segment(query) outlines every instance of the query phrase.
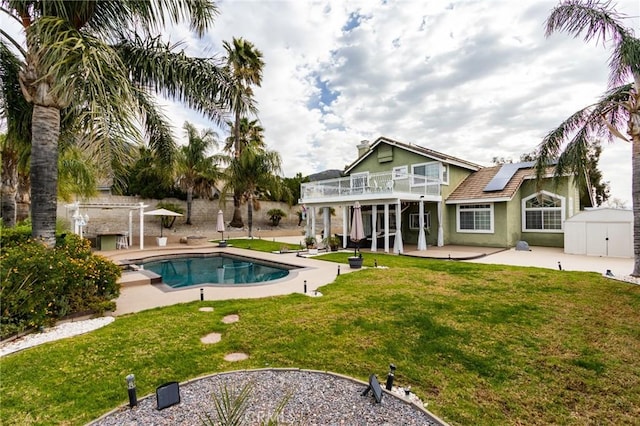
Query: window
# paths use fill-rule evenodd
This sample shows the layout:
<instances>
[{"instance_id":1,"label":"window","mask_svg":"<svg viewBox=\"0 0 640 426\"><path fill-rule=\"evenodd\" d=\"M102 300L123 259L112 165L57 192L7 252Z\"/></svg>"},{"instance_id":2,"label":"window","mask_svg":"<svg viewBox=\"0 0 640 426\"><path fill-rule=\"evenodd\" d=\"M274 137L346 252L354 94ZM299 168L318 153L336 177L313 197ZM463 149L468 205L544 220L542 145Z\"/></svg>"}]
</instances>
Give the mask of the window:
<instances>
[{"instance_id":1,"label":"window","mask_svg":"<svg viewBox=\"0 0 640 426\"><path fill-rule=\"evenodd\" d=\"M441 164L441 182L444 184L448 185L449 183L449 165L445 164Z\"/></svg>"},{"instance_id":2,"label":"window","mask_svg":"<svg viewBox=\"0 0 640 426\"><path fill-rule=\"evenodd\" d=\"M392 178L393 180L397 180L406 179L408 174L408 166L404 166L394 167L393 169Z\"/></svg>"},{"instance_id":3,"label":"window","mask_svg":"<svg viewBox=\"0 0 640 426\"><path fill-rule=\"evenodd\" d=\"M412 177L411 186L421 186L438 183L447 184L449 183L449 166L438 162L432 162L428 163L424 163L412 165ZM395 168L394 170L394 176L395 174ZM426 178L422 178L423 175Z\"/></svg>"},{"instance_id":4,"label":"window","mask_svg":"<svg viewBox=\"0 0 640 426\"><path fill-rule=\"evenodd\" d=\"M564 207L564 197L544 191L543 191L525 198L522 202L522 228L523 232L562 232L563 224L565 218Z\"/></svg>"},{"instance_id":5,"label":"window","mask_svg":"<svg viewBox=\"0 0 640 426\"><path fill-rule=\"evenodd\" d=\"M419 213L411 213L409 216L409 228L412 229L419 229L420 225L419 220ZM425 212L423 216L424 216L424 227L427 229L431 228L430 227L430 212Z\"/></svg>"},{"instance_id":6,"label":"window","mask_svg":"<svg viewBox=\"0 0 640 426\"><path fill-rule=\"evenodd\" d=\"M351 185L352 191L356 193L363 192L367 189L369 184L368 181L369 174L367 172L363 173L355 173L350 176L351 180Z\"/></svg>"},{"instance_id":7,"label":"window","mask_svg":"<svg viewBox=\"0 0 640 426\"><path fill-rule=\"evenodd\" d=\"M493 233L494 227L493 208L493 204L462 204L457 206L457 232L464 232Z\"/></svg>"},{"instance_id":8,"label":"window","mask_svg":"<svg viewBox=\"0 0 640 426\"><path fill-rule=\"evenodd\" d=\"M423 186L427 185L441 182L441 170L439 162L431 162L429 163L424 163L412 165L412 177L411 186Z\"/></svg>"}]
</instances>

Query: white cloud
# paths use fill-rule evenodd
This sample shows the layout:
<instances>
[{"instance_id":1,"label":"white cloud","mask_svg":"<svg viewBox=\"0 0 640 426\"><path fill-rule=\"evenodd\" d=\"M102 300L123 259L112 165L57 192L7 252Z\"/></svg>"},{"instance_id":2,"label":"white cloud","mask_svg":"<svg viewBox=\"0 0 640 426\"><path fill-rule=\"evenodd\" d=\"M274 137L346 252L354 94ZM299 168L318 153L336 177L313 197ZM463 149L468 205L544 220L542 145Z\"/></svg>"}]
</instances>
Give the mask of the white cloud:
<instances>
[{"instance_id":1,"label":"white cloud","mask_svg":"<svg viewBox=\"0 0 640 426\"><path fill-rule=\"evenodd\" d=\"M284 0L246 1L218 1L220 13L214 27L199 41L182 26L167 32L173 42L183 40L189 53L199 55L223 55L222 42L240 36L252 42L264 53L265 66L262 87L255 90L261 124L265 129L266 143L282 155L285 176L343 167L355 159L358 141L383 136L414 143L486 165L495 156L517 159L523 153L533 151L545 134L578 109L596 101L606 88L609 51L600 44L588 44L561 32L545 39L544 22L556 1L470 0L404 1L306 1ZM606 144L600 163L605 179L611 181L613 197L631 200L631 168L629 143ZM213 123L175 103L167 102L167 114L173 118L177 136L181 136L183 121L188 120L200 127L213 127ZM636 18L627 22L629 28L639 28L637 0L617 1L617 9ZM329 94L336 99L325 105L317 103ZM317 85L318 81L326 82L326 94Z\"/></svg>"}]
</instances>

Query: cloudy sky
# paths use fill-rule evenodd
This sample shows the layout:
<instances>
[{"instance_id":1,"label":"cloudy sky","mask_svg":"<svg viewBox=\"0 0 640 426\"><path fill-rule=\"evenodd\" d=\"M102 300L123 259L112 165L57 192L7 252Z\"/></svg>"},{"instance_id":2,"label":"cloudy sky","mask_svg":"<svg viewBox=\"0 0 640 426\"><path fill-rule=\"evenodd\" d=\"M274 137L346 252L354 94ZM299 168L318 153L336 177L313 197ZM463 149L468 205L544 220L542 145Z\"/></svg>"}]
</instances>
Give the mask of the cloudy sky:
<instances>
[{"instance_id":1,"label":"cloudy sky","mask_svg":"<svg viewBox=\"0 0 640 426\"><path fill-rule=\"evenodd\" d=\"M303 175L331 168L341 169L355 159L357 143L365 138L371 141L382 135L404 142L410 142L489 166L494 156L518 159L520 154L533 151L546 133L574 112L596 101L606 88L608 51L602 44L586 44L563 33L544 38L544 22L556 1L471 0L423 1L220 1L220 14L212 31L200 42L184 31L173 32L195 53L223 53L222 41L243 36L263 52L265 65L262 87L255 90L261 124L265 129L266 143L282 155L284 176ZM606 146L600 161L605 180L611 181L612 196L631 202L631 145L619 140ZM639 28L640 5L636 0L617 2L617 10L634 18L626 20L627 27ZM212 126L201 118L168 104L176 121L189 120L200 126Z\"/></svg>"},{"instance_id":2,"label":"cloudy sky","mask_svg":"<svg viewBox=\"0 0 640 426\"><path fill-rule=\"evenodd\" d=\"M223 0L218 2L220 14L213 29L200 41L182 27L167 32L172 42L183 41L188 53L200 56L223 55L222 41L242 36L263 52L265 64L262 86L255 89L260 121L265 130L266 145L282 154L284 176L305 175L327 169L341 169L356 158L356 146L363 138L372 141L381 136L416 144L488 166L494 156L517 160L521 154L533 151L547 132L572 113L596 101L606 88L609 50L601 44L587 44L562 32L545 39L543 25L556 1L538 0L449 0L383 1ZM612 195L631 204L631 144L618 140L606 146L600 162L606 180L611 182ZM173 119L177 137L182 137L182 125L186 119L199 127L214 127L212 123L174 103L164 101L166 113ZM617 10L631 17L625 26L640 29L640 6L637 0L617 1ZM220 128L221 137L227 137L228 131Z\"/></svg>"}]
</instances>

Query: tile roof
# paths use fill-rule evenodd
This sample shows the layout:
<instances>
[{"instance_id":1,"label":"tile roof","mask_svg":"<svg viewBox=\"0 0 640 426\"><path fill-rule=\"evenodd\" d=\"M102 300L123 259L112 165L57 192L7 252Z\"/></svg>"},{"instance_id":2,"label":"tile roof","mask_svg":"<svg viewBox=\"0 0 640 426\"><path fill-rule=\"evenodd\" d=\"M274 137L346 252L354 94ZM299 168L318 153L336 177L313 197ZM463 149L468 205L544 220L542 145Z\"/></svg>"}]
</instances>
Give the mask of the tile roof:
<instances>
[{"instance_id":1,"label":"tile roof","mask_svg":"<svg viewBox=\"0 0 640 426\"><path fill-rule=\"evenodd\" d=\"M494 191L485 191L483 190L500 169L501 165L497 166L489 167L484 168L473 173L464 180L449 196L446 201L448 203L457 203L470 200L476 200L480 201L487 200L508 200L512 199L524 180L528 177L535 176L535 170L529 168L519 169L508 182L502 190Z\"/></svg>"}]
</instances>

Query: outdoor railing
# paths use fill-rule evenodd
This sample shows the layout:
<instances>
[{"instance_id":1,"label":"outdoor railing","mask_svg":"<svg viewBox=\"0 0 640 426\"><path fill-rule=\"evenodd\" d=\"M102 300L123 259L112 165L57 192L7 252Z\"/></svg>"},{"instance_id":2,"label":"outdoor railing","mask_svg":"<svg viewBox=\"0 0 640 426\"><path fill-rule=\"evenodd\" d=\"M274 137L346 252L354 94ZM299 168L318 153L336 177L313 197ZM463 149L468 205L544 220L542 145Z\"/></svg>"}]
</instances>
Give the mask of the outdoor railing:
<instances>
[{"instance_id":1,"label":"outdoor railing","mask_svg":"<svg viewBox=\"0 0 640 426\"><path fill-rule=\"evenodd\" d=\"M401 178L394 178L391 172L382 172L365 175L358 175L305 183L301 184L301 196L303 201L311 199L348 197L367 194L410 194L440 196L440 181L420 175L407 174Z\"/></svg>"}]
</instances>

